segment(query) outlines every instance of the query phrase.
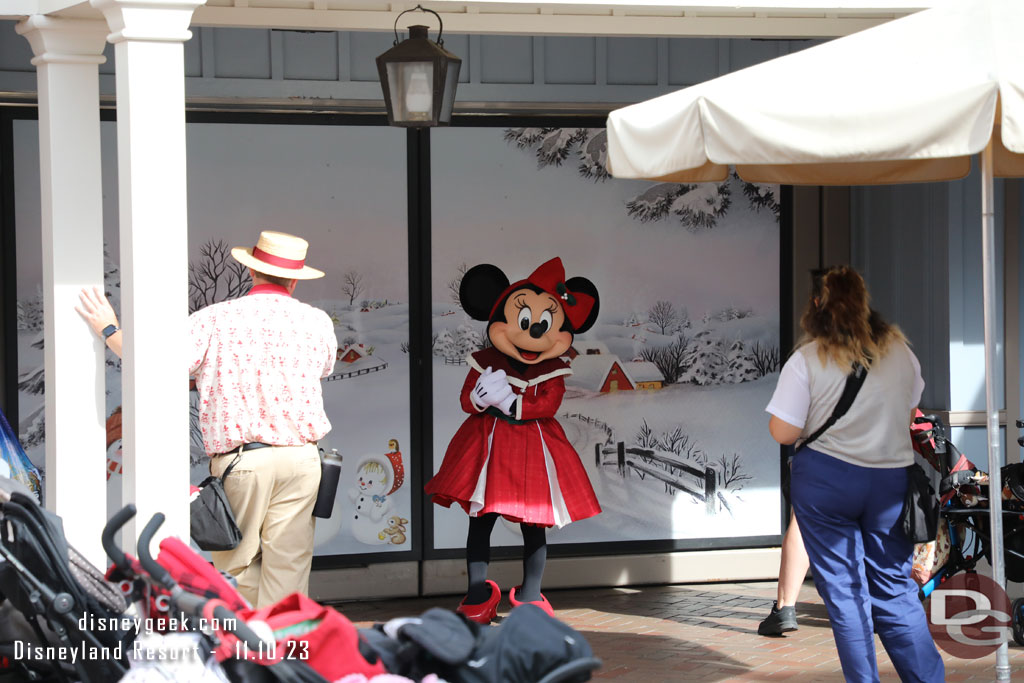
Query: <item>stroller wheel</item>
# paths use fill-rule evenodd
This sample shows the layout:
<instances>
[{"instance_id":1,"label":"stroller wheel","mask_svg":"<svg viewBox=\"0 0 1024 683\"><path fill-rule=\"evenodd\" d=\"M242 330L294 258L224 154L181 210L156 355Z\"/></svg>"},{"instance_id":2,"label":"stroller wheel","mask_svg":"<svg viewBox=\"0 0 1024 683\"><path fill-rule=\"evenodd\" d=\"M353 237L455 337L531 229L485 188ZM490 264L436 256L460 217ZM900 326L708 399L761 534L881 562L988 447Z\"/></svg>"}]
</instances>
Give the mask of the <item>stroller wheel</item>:
<instances>
[{"instance_id":1,"label":"stroller wheel","mask_svg":"<svg viewBox=\"0 0 1024 683\"><path fill-rule=\"evenodd\" d=\"M1024 598L1019 598L1013 601L1011 609L1012 615L1011 619L1013 638L1018 645L1024 646Z\"/></svg>"}]
</instances>

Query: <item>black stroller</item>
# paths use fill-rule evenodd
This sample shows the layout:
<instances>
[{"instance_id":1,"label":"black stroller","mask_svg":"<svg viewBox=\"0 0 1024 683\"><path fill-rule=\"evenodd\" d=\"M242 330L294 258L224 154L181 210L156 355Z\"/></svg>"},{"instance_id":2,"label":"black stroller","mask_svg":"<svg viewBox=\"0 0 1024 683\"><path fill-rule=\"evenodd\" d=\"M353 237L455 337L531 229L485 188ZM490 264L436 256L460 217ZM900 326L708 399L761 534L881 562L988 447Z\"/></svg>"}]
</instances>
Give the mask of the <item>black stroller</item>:
<instances>
[{"instance_id":1,"label":"black stroller","mask_svg":"<svg viewBox=\"0 0 1024 683\"><path fill-rule=\"evenodd\" d=\"M127 669L125 654L135 636L132 618L125 615L127 604L119 591L104 580L104 576L66 542L60 518L40 507L34 496L18 482L0 476L0 653L7 659L10 672L23 680L92 681L117 681Z\"/></svg>"},{"instance_id":2,"label":"black stroller","mask_svg":"<svg viewBox=\"0 0 1024 683\"><path fill-rule=\"evenodd\" d=\"M992 544L989 513L989 478L987 473L979 469L947 438L945 426L937 416L930 415L918 419L932 423L923 436L933 444L933 454L923 448L922 454L941 469L942 476L939 491L941 503L940 522L949 534L950 547L948 559L938 571L921 589L921 598L926 598L944 581L961 572L974 573L979 560L991 561ZM1024 463L1012 463L1001 468L1002 491L1001 496L1003 527L1002 533L1005 574L1007 581L1024 583ZM1018 598L1011 605L1011 623L1014 640L1024 647L1024 598ZM1016 425L1024 430L1024 421L1018 420ZM1017 440L1024 447L1024 436Z\"/></svg>"},{"instance_id":3,"label":"black stroller","mask_svg":"<svg viewBox=\"0 0 1024 683\"><path fill-rule=\"evenodd\" d=\"M452 611L434 608L417 617L405 617L357 631L326 645L335 657L346 658L353 671L371 668L417 680L435 673L451 683L573 683L589 680L593 670L601 666L582 635L532 605L516 608L499 627L482 628ZM246 612L233 613L218 600L185 592L149 552L150 541L163 521L163 514L156 514L141 533L138 545L139 561L152 582L168 592L173 605L185 614L210 624L231 625L230 632L222 628L205 634L210 643L238 652L238 641L250 652L262 652L269 646L245 623ZM224 669L230 681L251 682L319 683L325 680L306 660L285 657L256 663L236 655L223 660ZM123 553L113 545L111 528L115 530L135 513L131 505L113 517L104 536L104 545L117 565L123 564ZM275 650L281 647L268 643Z\"/></svg>"}]
</instances>

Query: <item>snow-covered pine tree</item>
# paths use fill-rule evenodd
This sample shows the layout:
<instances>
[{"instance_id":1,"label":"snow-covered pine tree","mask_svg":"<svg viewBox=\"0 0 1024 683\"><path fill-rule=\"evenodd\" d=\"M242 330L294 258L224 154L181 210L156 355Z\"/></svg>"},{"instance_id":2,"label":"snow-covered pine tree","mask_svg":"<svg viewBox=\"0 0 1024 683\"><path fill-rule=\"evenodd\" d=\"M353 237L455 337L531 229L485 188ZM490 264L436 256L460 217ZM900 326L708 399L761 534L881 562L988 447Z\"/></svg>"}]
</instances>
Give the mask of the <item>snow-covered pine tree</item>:
<instances>
[{"instance_id":1,"label":"snow-covered pine tree","mask_svg":"<svg viewBox=\"0 0 1024 683\"><path fill-rule=\"evenodd\" d=\"M712 336L710 330L703 330L694 335L691 347L692 356L686 370L680 378L680 382L689 382L704 386L723 383L727 366L722 340Z\"/></svg>"},{"instance_id":2,"label":"snow-covered pine tree","mask_svg":"<svg viewBox=\"0 0 1024 683\"><path fill-rule=\"evenodd\" d=\"M663 219L669 214L676 199L682 194L696 186L671 183L660 183L650 187L646 191L630 200L626 204L628 215L642 222L648 222Z\"/></svg>"},{"instance_id":3,"label":"snow-covered pine tree","mask_svg":"<svg viewBox=\"0 0 1024 683\"><path fill-rule=\"evenodd\" d=\"M669 209L671 213L679 216L682 223L689 230L693 232L703 228L710 229L715 227L719 218L726 214L731 204L731 190L727 181L722 183L703 183L693 186L687 191L675 197Z\"/></svg>"},{"instance_id":4,"label":"snow-covered pine tree","mask_svg":"<svg viewBox=\"0 0 1024 683\"><path fill-rule=\"evenodd\" d=\"M512 128L504 130L504 139L514 145L522 149L527 149L533 146L537 143L548 133L555 129L548 127L527 127L523 128Z\"/></svg>"},{"instance_id":5,"label":"snow-covered pine tree","mask_svg":"<svg viewBox=\"0 0 1024 683\"><path fill-rule=\"evenodd\" d=\"M43 298L42 294L37 294L36 296L18 300L16 303L17 329L24 331L42 331L44 323L44 317Z\"/></svg>"},{"instance_id":6,"label":"snow-covered pine tree","mask_svg":"<svg viewBox=\"0 0 1024 683\"><path fill-rule=\"evenodd\" d=\"M582 177L594 180L596 182L606 180L611 177L606 167L607 155L607 134L605 129L587 129L587 136L581 143L579 153L581 161L578 167L578 171Z\"/></svg>"},{"instance_id":7,"label":"snow-covered pine tree","mask_svg":"<svg viewBox=\"0 0 1024 683\"><path fill-rule=\"evenodd\" d=\"M727 368L725 382L730 383L739 383L753 380L760 376L752 355L741 340L736 340L729 348L726 356Z\"/></svg>"},{"instance_id":8,"label":"snow-covered pine tree","mask_svg":"<svg viewBox=\"0 0 1024 683\"><path fill-rule=\"evenodd\" d=\"M742 184L742 190L744 195L748 200L753 208L758 212L764 209L770 210L777 220L781 213L781 205L775 194L774 186L750 183L744 181Z\"/></svg>"},{"instance_id":9,"label":"snow-covered pine tree","mask_svg":"<svg viewBox=\"0 0 1024 683\"><path fill-rule=\"evenodd\" d=\"M458 345L450 329L446 328L438 334L437 340L433 348L435 355L450 359L460 358L458 349Z\"/></svg>"},{"instance_id":10,"label":"snow-covered pine tree","mask_svg":"<svg viewBox=\"0 0 1024 683\"><path fill-rule=\"evenodd\" d=\"M456 331L456 336L457 358L465 358L470 354L482 348L481 334L468 323L464 323L459 325Z\"/></svg>"},{"instance_id":11,"label":"snow-covered pine tree","mask_svg":"<svg viewBox=\"0 0 1024 683\"><path fill-rule=\"evenodd\" d=\"M536 152L539 167L551 165L558 166L568 158L572 151L586 136L586 128L557 128L545 136Z\"/></svg>"}]
</instances>

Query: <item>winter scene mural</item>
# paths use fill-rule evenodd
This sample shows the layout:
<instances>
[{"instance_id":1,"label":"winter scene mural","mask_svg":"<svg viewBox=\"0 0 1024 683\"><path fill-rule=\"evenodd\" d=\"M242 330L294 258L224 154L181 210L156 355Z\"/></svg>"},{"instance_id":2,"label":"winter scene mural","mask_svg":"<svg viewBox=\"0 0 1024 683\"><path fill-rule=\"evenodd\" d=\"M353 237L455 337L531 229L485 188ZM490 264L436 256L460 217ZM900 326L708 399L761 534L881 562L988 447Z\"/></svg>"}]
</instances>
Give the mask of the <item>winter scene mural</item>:
<instances>
[{"instance_id":1,"label":"winter scene mural","mask_svg":"<svg viewBox=\"0 0 1024 683\"><path fill-rule=\"evenodd\" d=\"M485 323L470 319L459 305L459 283L469 267L493 262L515 282L552 256L562 257L567 276L586 275L601 293L600 315L592 329L576 337L567 354L573 368L557 418L584 464L603 513L549 532L550 543L734 538L780 534L779 450L768 434L765 408L780 370L779 326L779 188L753 185L732 176L724 182L693 185L615 180L604 170L606 138L602 128L463 128L432 130L433 242L434 470L439 467L448 443L465 417L458 396L467 374L466 356L486 346ZM433 506L436 548L463 548L468 518L461 509ZM493 535L495 545L522 544L517 525L505 523Z\"/></svg>"},{"instance_id":2,"label":"winter scene mural","mask_svg":"<svg viewBox=\"0 0 1024 683\"><path fill-rule=\"evenodd\" d=\"M412 524L410 487L405 480L410 462L409 441L408 292L405 203L394 199L393 187L405 187L405 134L385 127L210 124L188 124L189 310L194 311L218 301L244 295L251 285L247 271L230 257L230 247L253 244L261 229L275 229L298 234L310 241L309 263L327 273L325 278L299 283L295 296L326 311L334 321L339 347L334 373L323 382L324 402L333 429L319 445L322 450L336 449L343 459L338 492L331 518L317 520L315 554L326 555L409 550ZM33 463L42 470L45 460L43 415L42 278L39 205L38 127L35 121L16 121L14 139L17 201L19 341L19 435ZM120 363L107 352L108 512L121 505ZM116 310L120 299L116 173L104 173L105 288ZM192 440L189 454L194 484L209 474L198 428L197 393L191 391ZM116 169L116 131L114 123L102 123L103 169ZM369 512L357 522L361 505L368 505Z\"/></svg>"}]
</instances>

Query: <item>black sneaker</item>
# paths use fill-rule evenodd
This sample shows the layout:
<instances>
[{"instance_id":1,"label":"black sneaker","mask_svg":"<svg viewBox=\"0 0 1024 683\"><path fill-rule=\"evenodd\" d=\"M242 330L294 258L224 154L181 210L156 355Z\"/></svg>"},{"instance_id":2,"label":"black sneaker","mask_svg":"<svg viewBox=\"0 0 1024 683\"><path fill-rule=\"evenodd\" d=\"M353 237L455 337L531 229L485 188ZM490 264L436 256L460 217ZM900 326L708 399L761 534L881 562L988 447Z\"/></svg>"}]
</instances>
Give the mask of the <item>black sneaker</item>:
<instances>
[{"instance_id":1,"label":"black sneaker","mask_svg":"<svg viewBox=\"0 0 1024 683\"><path fill-rule=\"evenodd\" d=\"M771 636L781 635L784 633L797 630L798 628L794 606L786 606L779 609L775 600L770 613L759 625L758 630L758 635Z\"/></svg>"}]
</instances>

